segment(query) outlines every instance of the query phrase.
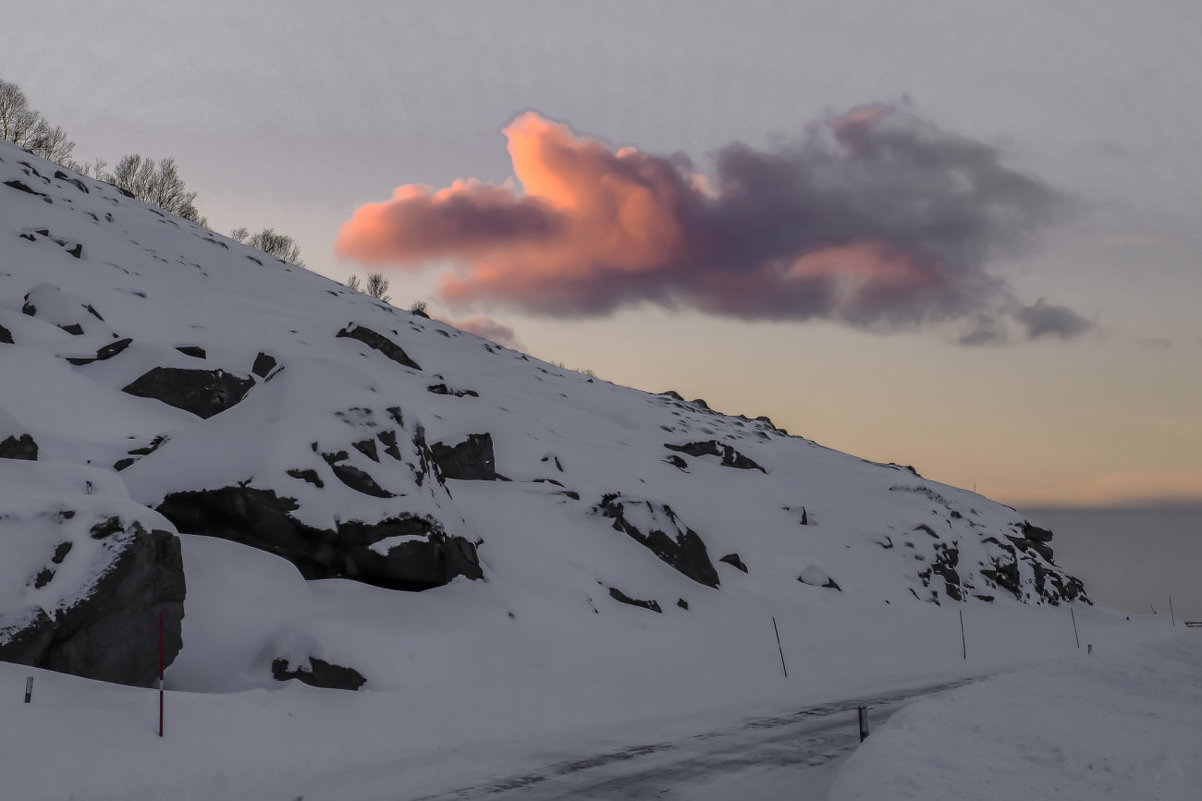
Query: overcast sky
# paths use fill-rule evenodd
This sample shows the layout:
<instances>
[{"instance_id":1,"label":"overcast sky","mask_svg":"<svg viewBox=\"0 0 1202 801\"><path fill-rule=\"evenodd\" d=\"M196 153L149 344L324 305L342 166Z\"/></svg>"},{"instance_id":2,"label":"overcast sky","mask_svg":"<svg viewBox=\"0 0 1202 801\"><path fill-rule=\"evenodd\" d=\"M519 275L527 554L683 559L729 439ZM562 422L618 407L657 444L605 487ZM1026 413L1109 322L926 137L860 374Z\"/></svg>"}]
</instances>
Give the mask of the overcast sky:
<instances>
[{"instance_id":1,"label":"overcast sky","mask_svg":"<svg viewBox=\"0 0 1202 801\"><path fill-rule=\"evenodd\" d=\"M173 155L215 229L274 227L297 238L310 268L342 281L370 258L391 277L394 304L427 299L433 312L457 319L486 317L512 329L525 351L647 390L674 389L730 413L767 414L790 431L868 458L912 464L928 477L978 490L1006 502L1095 504L1202 497L1202 229L1202 6L1194 2L1105 0L732 3L528 3L92 2L37 4L0 0L0 78L20 84L36 108L72 135L79 159ZM400 185L444 189L469 178L504 186L454 194L490 232L473 250L425 189L409 204L382 206L391 239L334 251L339 232L367 203L387 203ZM615 176L684 200L651 208L658 225L636 226L618 246L608 234ZM535 190L555 178L556 153L579 159L570 190ZM894 109L861 130L837 117L871 103ZM614 156L628 145L644 156ZM456 294L440 282L455 275Z\"/></svg>"}]
</instances>

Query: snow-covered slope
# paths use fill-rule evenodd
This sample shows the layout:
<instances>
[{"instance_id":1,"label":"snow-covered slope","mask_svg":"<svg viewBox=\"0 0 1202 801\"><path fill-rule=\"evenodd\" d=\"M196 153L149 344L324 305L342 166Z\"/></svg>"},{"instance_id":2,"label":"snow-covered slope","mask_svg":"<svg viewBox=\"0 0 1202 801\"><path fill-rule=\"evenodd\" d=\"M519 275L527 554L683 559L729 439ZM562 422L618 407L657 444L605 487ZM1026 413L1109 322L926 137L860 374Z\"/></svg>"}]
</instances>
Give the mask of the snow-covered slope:
<instances>
[{"instance_id":1,"label":"snow-covered slope","mask_svg":"<svg viewBox=\"0 0 1202 801\"><path fill-rule=\"evenodd\" d=\"M305 595L304 579L348 578L389 590L367 593L389 614L338 611L340 588L301 619L264 620L237 661L204 663L199 640L219 635L183 624L184 656L175 673L186 687L264 686L298 671L317 683L388 686L416 633L433 626L449 640L465 629L498 632L520 613L543 615L548 626L694 630L748 605L810 614L898 605L1054 604L1086 600L1082 585L1052 564L1049 532L981 496L925 480L908 468L865 462L779 430L768 420L726 416L671 393L653 395L585 377L387 305L123 196L119 191L2 144L0 158L0 454L46 465L89 467L133 501L164 530L217 536L275 554L298 568L295 592ZM7 499L4 520L6 626L14 631L36 596L13 588L35 583L54 547L28 544L31 530ZM187 577L203 596L208 545ZM274 573L290 570L241 550L239 559ZM185 613L206 616L199 600L185 603ZM359 618L360 633L349 632L344 615ZM45 469L22 480L51 482Z\"/></svg>"}]
</instances>

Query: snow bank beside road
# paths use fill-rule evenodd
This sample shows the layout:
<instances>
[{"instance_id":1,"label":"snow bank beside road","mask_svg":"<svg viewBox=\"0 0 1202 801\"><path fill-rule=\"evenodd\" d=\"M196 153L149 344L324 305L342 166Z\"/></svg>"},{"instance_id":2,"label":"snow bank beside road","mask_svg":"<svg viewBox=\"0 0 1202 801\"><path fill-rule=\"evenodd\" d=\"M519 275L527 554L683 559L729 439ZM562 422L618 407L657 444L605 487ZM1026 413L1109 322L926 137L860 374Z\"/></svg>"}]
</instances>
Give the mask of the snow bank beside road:
<instances>
[{"instance_id":1,"label":"snow bank beside road","mask_svg":"<svg viewBox=\"0 0 1202 801\"><path fill-rule=\"evenodd\" d=\"M875 732L845 765L831 793L831 801L896 799L1000 801L1107 798L1194 801L1202 788L1202 762L1198 759L1202 733L1202 635L1186 631L1180 637L1110 653L1099 653L1000 676L916 704L896 714L879 732Z\"/></svg>"}]
</instances>

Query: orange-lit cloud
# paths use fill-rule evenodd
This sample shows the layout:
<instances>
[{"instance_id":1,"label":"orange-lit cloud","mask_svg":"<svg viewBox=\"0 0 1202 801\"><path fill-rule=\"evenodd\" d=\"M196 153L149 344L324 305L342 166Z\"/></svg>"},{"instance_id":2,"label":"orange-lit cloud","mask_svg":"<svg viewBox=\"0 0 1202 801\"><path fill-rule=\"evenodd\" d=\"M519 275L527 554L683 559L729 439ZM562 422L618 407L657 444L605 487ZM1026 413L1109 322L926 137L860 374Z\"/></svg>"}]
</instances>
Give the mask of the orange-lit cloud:
<instances>
[{"instance_id":1,"label":"orange-lit cloud","mask_svg":"<svg viewBox=\"0 0 1202 801\"><path fill-rule=\"evenodd\" d=\"M399 187L390 201L363 205L339 231L338 256L374 266L421 270L438 263L453 265L443 278L441 296L453 309L499 304L538 314L569 316L607 314L619 308L647 302L749 319L833 319L873 329L949 320L967 321L977 327L963 342L998 341L1006 328L998 320L1010 319L1030 334L1076 335L1090 324L1065 307L1043 304L1023 311L1003 280L984 270L987 258L1025 245L1063 207L1062 199L1038 180L1006 168L992 147L944 133L904 110L880 104L858 108L812 127L800 143L778 151L757 151L736 143L717 152L713 177L697 173L683 156L665 158L575 135L567 126L529 111L504 128L516 181L498 185L469 179L440 190L411 185Z\"/></svg>"}]
</instances>

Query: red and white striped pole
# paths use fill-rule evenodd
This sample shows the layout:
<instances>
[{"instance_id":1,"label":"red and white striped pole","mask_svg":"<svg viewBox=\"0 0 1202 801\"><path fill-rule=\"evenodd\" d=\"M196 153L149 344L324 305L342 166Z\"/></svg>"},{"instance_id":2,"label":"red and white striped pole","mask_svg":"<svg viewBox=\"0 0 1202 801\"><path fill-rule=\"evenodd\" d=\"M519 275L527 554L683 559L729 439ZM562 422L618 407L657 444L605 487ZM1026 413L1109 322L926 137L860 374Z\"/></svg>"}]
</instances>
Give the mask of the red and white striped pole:
<instances>
[{"instance_id":1,"label":"red and white striped pole","mask_svg":"<svg viewBox=\"0 0 1202 801\"><path fill-rule=\"evenodd\" d=\"M160 610L158 616L159 650L159 736L163 738L164 732L164 690L165 650L164 641L165 631L164 612Z\"/></svg>"}]
</instances>

